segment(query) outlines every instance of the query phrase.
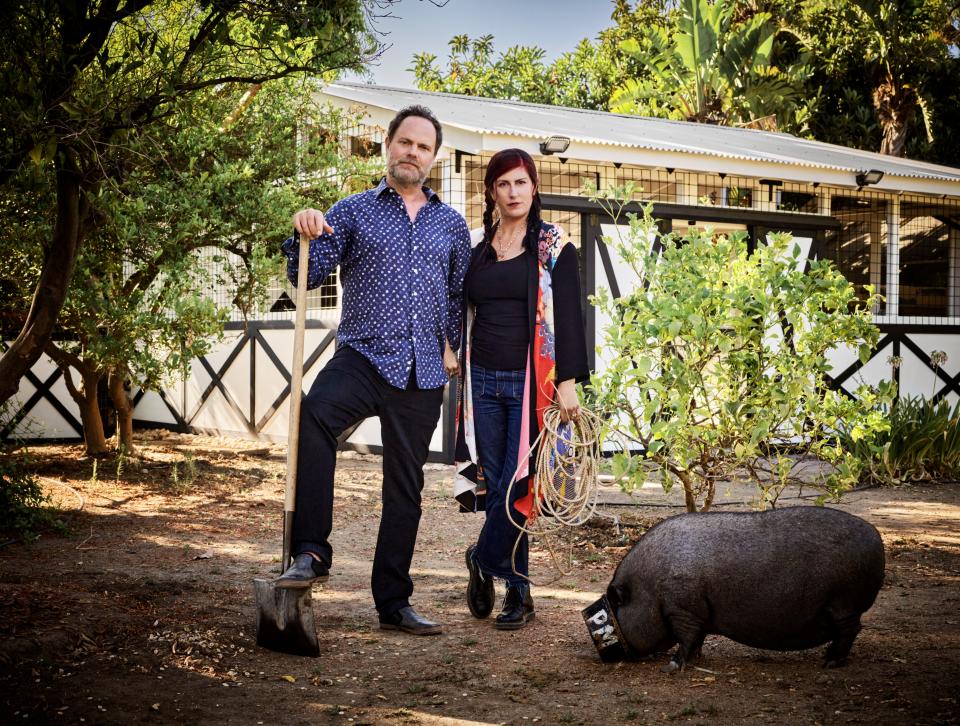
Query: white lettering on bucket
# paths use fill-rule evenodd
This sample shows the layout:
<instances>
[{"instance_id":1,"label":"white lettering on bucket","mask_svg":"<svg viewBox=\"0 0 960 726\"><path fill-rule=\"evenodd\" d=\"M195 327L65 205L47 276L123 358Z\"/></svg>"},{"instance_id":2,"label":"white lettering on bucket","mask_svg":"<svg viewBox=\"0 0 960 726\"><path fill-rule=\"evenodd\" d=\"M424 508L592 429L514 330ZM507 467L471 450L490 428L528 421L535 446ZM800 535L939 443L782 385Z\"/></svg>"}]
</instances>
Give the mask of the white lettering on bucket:
<instances>
[{"instance_id":1,"label":"white lettering on bucket","mask_svg":"<svg viewBox=\"0 0 960 726\"><path fill-rule=\"evenodd\" d=\"M588 622L594 625L602 625L608 621L608 615L605 610L600 610L595 614L588 619Z\"/></svg>"},{"instance_id":2,"label":"white lettering on bucket","mask_svg":"<svg viewBox=\"0 0 960 726\"><path fill-rule=\"evenodd\" d=\"M600 642L601 646L605 647L615 643L619 642L615 634L615 630L612 625L609 624L591 633L595 640Z\"/></svg>"}]
</instances>

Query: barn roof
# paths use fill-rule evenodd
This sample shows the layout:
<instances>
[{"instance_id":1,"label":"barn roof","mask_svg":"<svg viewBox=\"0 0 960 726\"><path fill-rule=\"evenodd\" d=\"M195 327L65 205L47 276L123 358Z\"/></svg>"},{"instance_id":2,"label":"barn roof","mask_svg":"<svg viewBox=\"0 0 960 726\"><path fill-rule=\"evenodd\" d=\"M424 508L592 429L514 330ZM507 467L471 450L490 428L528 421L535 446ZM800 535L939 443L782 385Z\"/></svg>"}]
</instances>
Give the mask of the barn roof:
<instances>
[{"instance_id":1,"label":"barn roof","mask_svg":"<svg viewBox=\"0 0 960 726\"><path fill-rule=\"evenodd\" d=\"M885 155L796 137L785 133L668 120L521 102L345 82L338 82L324 87L323 94L345 101L395 111L414 103L426 104L446 127L484 136L507 136L540 140L552 135L566 136L578 144L667 152L805 168L858 173L874 169L895 177L957 183L960 194L960 169Z\"/></svg>"}]
</instances>

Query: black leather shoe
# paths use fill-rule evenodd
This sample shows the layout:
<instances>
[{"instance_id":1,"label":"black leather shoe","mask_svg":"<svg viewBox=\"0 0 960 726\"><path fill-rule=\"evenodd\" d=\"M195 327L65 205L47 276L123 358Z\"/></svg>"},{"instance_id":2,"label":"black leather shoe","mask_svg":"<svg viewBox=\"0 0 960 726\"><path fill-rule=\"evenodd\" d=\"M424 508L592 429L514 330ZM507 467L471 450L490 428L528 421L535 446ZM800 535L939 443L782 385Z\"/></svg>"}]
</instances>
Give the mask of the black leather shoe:
<instances>
[{"instance_id":1,"label":"black leather shoe","mask_svg":"<svg viewBox=\"0 0 960 726\"><path fill-rule=\"evenodd\" d=\"M387 616L380 615L380 628L388 630L399 630L416 635L431 635L442 633L442 625L423 618L410 606L406 606Z\"/></svg>"},{"instance_id":2,"label":"black leather shoe","mask_svg":"<svg viewBox=\"0 0 960 726\"><path fill-rule=\"evenodd\" d=\"M467 602L469 610L474 617L482 619L488 617L492 611L494 603L494 583L492 577L486 576L481 572L474 558L476 546L472 544L466 551L465 557L469 575L469 582L467 590Z\"/></svg>"},{"instance_id":3,"label":"black leather shoe","mask_svg":"<svg viewBox=\"0 0 960 726\"><path fill-rule=\"evenodd\" d=\"M502 612L496 617L495 628L505 630L513 630L523 628L527 622L535 617L533 600L528 587L524 588L517 586L509 586L505 595Z\"/></svg>"},{"instance_id":4,"label":"black leather shoe","mask_svg":"<svg viewBox=\"0 0 960 726\"><path fill-rule=\"evenodd\" d=\"M326 564L318 560L308 553L301 553L295 557L291 565L275 582L276 587L292 589L299 588L308 588L315 582L326 582L329 578L329 569Z\"/></svg>"}]
</instances>

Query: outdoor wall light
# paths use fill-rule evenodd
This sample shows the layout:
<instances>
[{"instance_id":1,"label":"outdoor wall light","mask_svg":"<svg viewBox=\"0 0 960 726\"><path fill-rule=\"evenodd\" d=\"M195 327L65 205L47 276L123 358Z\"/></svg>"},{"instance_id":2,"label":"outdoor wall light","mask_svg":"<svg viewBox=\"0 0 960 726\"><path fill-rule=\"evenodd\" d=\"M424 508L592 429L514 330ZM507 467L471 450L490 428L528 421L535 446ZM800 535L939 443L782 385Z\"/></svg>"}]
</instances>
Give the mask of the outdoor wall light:
<instances>
[{"instance_id":1,"label":"outdoor wall light","mask_svg":"<svg viewBox=\"0 0 960 726\"><path fill-rule=\"evenodd\" d=\"M571 141L569 137L561 136L550 136L544 141L539 146L542 155L550 155L565 152L569 146Z\"/></svg>"},{"instance_id":2,"label":"outdoor wall light","mask_svg":"<svg viewBox=\"0 0 960 726\"><path fill-rule=\"evenodd\" d=\"M856 175L856 184L861 187L870 185L874 185L880 182L884 175L884 172L879 170L872 169L870 170Z\"/></svg>"}]
</instances>

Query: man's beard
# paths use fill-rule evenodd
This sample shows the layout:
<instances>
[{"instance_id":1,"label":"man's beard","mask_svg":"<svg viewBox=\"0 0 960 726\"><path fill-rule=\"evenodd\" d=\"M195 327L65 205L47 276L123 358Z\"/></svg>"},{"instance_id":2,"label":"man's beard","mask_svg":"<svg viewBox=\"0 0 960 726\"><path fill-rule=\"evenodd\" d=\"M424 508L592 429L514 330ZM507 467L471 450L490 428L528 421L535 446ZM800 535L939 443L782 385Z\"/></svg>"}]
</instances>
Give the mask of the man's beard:
<instances>
[{"instance_id":1,"label":"man's beard","mask_svg":"<svg viewBox=\"0 0 960 726\"><path fill-rule=\"evenodd\" d=\"M395 162L388 167L388 172L392 179L405 186L422 185L426 178L420 168L411 162L406 162L400 160Z\"/></svg>"}]
</instances>

